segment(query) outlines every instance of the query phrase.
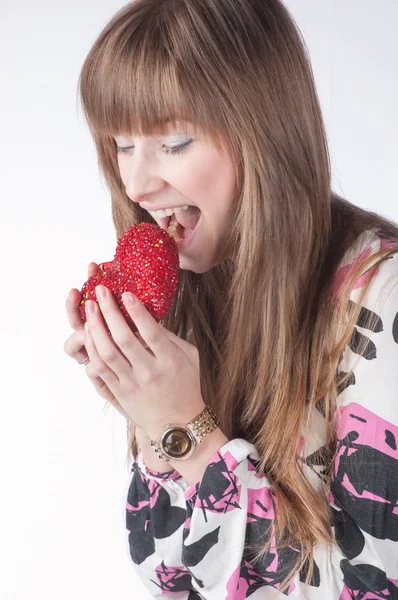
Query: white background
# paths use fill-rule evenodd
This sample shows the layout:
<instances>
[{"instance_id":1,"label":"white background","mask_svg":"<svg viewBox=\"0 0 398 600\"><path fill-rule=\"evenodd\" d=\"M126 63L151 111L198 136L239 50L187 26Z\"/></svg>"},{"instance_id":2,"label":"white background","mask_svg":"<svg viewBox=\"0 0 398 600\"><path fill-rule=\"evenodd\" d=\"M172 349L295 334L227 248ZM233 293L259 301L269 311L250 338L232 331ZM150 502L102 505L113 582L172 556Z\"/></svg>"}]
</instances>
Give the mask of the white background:
<instances>
[{"instance_id":1,"label":"white background","mask_svg":"<svg viewBox=\"0 0 398 600\"><path fill-rule=\"evenodd\" d=\"M0 191L1 195L0 244L1 373L0 464L0 597L4 600L95 600L150 598L134 571L126 546L124 512L130 466L125 463L126 423L112 408L104 412L104 401L96 393L82 368L62 351L64 343L71 333L64 304L70 288L80 288L87 278L88 263L112 260L116 244L108 192L101 180L94 148L77 101L77 80L85 56L105 24L124 3L115 0L23 1L2 0L0 11ZM329 138L333 169L333 189L354 203L398 221L396 185L398 122L397 116L398 4L395 0L291 0L287 2L308 44Z\"/></svg>"}]
</instances>

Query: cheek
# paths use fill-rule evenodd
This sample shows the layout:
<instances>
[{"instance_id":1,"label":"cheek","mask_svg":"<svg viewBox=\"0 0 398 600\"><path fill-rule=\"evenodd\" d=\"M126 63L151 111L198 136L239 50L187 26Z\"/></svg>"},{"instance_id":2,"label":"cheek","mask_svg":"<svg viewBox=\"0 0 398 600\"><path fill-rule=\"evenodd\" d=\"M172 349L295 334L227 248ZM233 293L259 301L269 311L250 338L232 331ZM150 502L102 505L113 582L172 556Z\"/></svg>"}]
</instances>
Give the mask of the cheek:
<instances>
[{"instance_id":1,"label":"cheek","mask_svg":"<svg viewBox=\"0 0 398 600\"><path fill-rule=\"evenodd\" d=\"M196 198L199 205L204 204L214 208L217 206L221 207L232 198L235 185L235 176L232 164L217 153L210 153L206 158L196 162L184 178L186 185L191 191L191 197Z\"/></svg>"},{"instance_id":2,"label":"cheek","mask_svg":"<svg viewBox=\"0 0 398 600\"><path fill-rule=\"evenodd\" d=\"M123 164L123 160L122 162L118 157L117 162L117 166L120 176L121 179L124 185L125 185L126 178L125 180L126 173L126 164Z\"/></svg>"},{"instance_id":3,"label":"cheek","mask_svg":"<svg viewBox=\"0 0 398 600\"><path fill-rule=\"evenodd\" d=\"M223 224L229 228L234 209L235 195L235 180L233 167L232 167L224 161L220 159L213 164L211 169L208 174L207 183L207 196L208 202L206 203L214 218L218 223Z\"/></svg>"}]
</instances>

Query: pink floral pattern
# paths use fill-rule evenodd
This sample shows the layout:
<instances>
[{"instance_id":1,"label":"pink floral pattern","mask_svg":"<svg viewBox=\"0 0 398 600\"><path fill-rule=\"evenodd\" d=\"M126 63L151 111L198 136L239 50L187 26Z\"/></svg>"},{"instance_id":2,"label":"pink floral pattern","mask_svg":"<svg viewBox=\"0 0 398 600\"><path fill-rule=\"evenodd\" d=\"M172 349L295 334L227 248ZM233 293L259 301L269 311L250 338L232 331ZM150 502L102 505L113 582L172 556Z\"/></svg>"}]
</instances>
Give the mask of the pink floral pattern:
<instances>
[{"instance_id":1,"label":"pink floral pattern","mask_svg":"<svg viewBox=\"0 0 398 600\"><path fill-rule=\"evenodd\" d=\"M397 247L397 253L380 266L363 301L357 324L339 365L339 376L350 372L349 380L340 388L337 421L338 444L328 498L336 544L330 553L319 544L314 549L314 573L309 585L304 584L306 568L297 573L289 588L282 593L295 600L304 596L309 600L398 600L398 241L380 239L374 230L369 230L335 276L336 291L356 261L381 247ZM298 551L292 547L277 550L271 527L272 518L278 514L278 503L265 474L256 471L259 458L256 447L244 439L236 438L226 443L212 457L200 482L190 486L176 471L161 473L149 470L140 451L132 463L126 507L127 547L135 569L153 598L188 600L264 600L276 593ZM313 486L325 478L320 458L324 442L322 420L320 415L313 432L315 438L305 445L303 437L298 448ZM370 267L356 282L350 299L354 302L374 267ZM258 550L271 535L271 548L258 563L254 561L254 548ZM365 335L369 340L367 352L358 362L357 348ZM372 330L366 329L364 317L371 311L374 317Z\"/></svg>"}]
</instances>

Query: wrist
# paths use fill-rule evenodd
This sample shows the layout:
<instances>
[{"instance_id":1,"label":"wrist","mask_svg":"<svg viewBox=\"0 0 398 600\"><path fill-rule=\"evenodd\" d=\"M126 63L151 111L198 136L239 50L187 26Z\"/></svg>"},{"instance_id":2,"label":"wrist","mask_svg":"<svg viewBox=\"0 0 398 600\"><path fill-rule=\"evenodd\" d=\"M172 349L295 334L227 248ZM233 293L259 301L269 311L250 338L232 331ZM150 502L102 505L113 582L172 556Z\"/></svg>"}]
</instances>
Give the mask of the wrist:
<instances>
[{"instance_id":1,"label":"wrist","mask_svg":"<svg viewBox=\"0 0 398 600\"><path fill-rule=\"evenodd\" d=\"M157 437L151 437L149 430L150 444L155 452L160 458L168 463L178 471L190 484L199 480L211 458L219 448L229 441L220 428L220 423L213 409L209 405L205 407L186 423L170 423L164 427Z\"/></svg>"},{"instance_id":2,"label":"wrist","mask_svg":"<svg viewBox=\"0 0 398 600\"><path fill-rule=\"evenodd\" d=\"M161 473L173 471L174 467L168 462L159 458L158 454L155 451L151 446L149 437L141 429L142 435L137 441L139 447L142 452L143 458L144 463L148 469Z\"/></svg>"},{"instance_id":3,"label":"wrist","mask_svg":"<svg viewBox=\"0 0 398 600\"><path fill-rule=\"evenodd\" d=\"M180 473L180 475L188 482L189 486L200 482L203 477L204 473L212 458L220 448L229 442L229 438L225 435L223 431L218 427L204 439L202 443L198 445L193 453L188 459L181 461L171 459L168 464Z\"/></svg>"},{"instance_id":4,"label":"wrist","mask_svg":"<svg viewBox=\"0 0 398 600\"><path fill-rule=\"evenodd\" d=\"M149 445L150 441L148 435L146 434L144 430L137 426L135 426L135 437L138 445L142 447L143 444L144 446L147 442Z\"/></svg>"}]
</instances>

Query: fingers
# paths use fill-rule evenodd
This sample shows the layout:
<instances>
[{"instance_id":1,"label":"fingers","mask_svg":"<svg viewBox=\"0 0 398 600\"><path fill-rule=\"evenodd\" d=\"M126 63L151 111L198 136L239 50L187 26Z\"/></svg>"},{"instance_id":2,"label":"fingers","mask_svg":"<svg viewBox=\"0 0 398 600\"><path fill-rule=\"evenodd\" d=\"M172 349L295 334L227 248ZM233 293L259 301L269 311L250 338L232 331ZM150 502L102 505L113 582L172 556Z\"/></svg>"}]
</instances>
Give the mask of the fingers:
<instances>
[{"instance_id":1,"label":"fingers","mask_svg":"<svg viewBox=\"0 0 398 600\"><path fill-rule=\"evenodd\" d=\"M148 352L146 348L153 350L145 337L139 332L135 336L127 324L124 316L120 310L112 293L104 286L100 286L105 288L105 299L100 299L99 292L97 285L96 292L98 303L94 303L96 310L93 316L88 317L91 332L100 354L109 365L113 366L117 369L118 354L113 352L109 345L109 341L105 337L105 329L103 323L106 323L109 329L112 333L112 337L116 346L128 360L130 365L148 362ZM155 319L148 313L160 335L164 336ZM126 304L126 308L132 317L133 323L135 318ZM141 312L148 312L140 302ZM120 367L124 370L125 365L121 363ZM100 315L102 318L102 322L98 323Z\"/></svg>"},{"instance_id":2,"label":"fingers","mask_svg":"<svg viewBox=\"0 0 398 600\"><path fill-rule=\"evenodd\" d=\"M91 363L88 363L85 369L86 373L93 385L95 389L99 396L103 398L110 404L124 417L128 420L130 420L128 415L117 400L114 395L109 389L105 383L97 373Z\"/></svg>"},{"instance_id":3,"label":"fingers","mask_svg":"<svg viewBox=\"0 0 398 600\"><path fill-rule=\"evenodd\" d=\"M129 416L105 383L98 375L89 362L85 369L88 377L92 383L98 395L106 400L108 404L112 405L125 419L131 421Z\"/></svg>"},{"instance_id":4,"label":"fingers","mask_svg":"<svg viewBox=\"0 0 398 600\"><path fill-rule=\"evenodd\" d=\"M69 324L75 331L80 333L80 335L72 334L64 344L64 352L80 363L84 361L88 354L85 345L84 322L80 314L79 307L81 300L81 292L76 288L72 288L68 296L66 303L66 307ZM118 316L118 324L117 331L122 331L118 338L121 340L121 336L125 338L126 326L126 321L116 304L112 296L113 303L117 310L113 312ZM132 332L134 337L140 342L141 347L145 349L153 356L153 352L138 331L133 333L129 327L129 336ZM95 262L91 262L88 267L88 277L95 275L100 269L99 265ZM112 342L112 336L110 340L108 335L105 346L108 352L114 352L115 345Z\"/></svg>"},{"instance_id":5,"label":"fingers","mask_svg":"<svg viewBox=\"0 0 398 600\"><path fill-rule=\"evenodd\" d=\"M119 351L107 334L103 326L101 328L95 325L92 320L89 319L91 329L92 325L98 333L102 329L104 334L101 338L101 333L94 338L88 330L86 323L85 332L85 346L90 359L90 363L95 371L111 390L120 383L119 378L131 375L131 366L123 355Z\"/></svg>"},{"instance_id":6,"label":"fingers","mask_svg":"<svg viewBox=\"0 0 398 600\"><path fill-rule=\"evenodd\" d=\"M152 352L155 357L167 356L170 357L170 353L177 349L177 345L173 343L171 339L167 334L167 330L156 321L156 320L145 307L144 304L130 294L123 294L122 299L131 318L134 322L137 328L141 338ZM132 363L142 362L146 362L146 356L139 352L135 345L127 349L126 355ZM104 311L104 315L108 323L108 313ZM113 312L110 312L109 319L111 318ZM129 298L134 298L131 304ZM101 310L103 309L101 303Z\"/></svg>"},{"instance_id":7,"label":"fingers","mask_svg":"<svg viewBox=\"0 0 398 600\"><path fill-rule=\"evenodd\" d=\"M74 359L78 362L83 362L87 356L87 352L85 348L85 337L84 328L81 328L73 333L66 341L64 345L64 350L66 354Z\"/></svg>"},{"instance_id":8,"label":"fingers","mask_svg":"<svg viewBox=\"0 0 398 600\"><path fill-rule=\"evenodd\" d=\"M104 319L96 301L91 301L94 308L94 313L88 316L87 324L89 327L89 334L86 329L85 345L92 364L97 372L106 383L111 386L115 378L118 380L123 377L128 377L131 372L131 365L114 341L113 336L110 336L105 327ZM130 338L135 339L122 314L118 311Z\"/></svg>"},{"instance_id":9,"label":"fingers","mask_svg":"<svg viewBox=\"0 0 398 600\"><path fill-rule=\"evenodd\" d=\"M84 322L81 316L78 308L81 300L81 294L79 290L73 287L69 294L65 305L70 326L75 330L83 330ZM88 267L88 278L89 278L98 272L100 268L98 264L94 262L91 262Z\"/></svg>"},{"instance_id":10,"label":"fingers","mask_svg":"<svg viewBox=\"0 0 398 600\"><path fill-rule=\"evenodd\" d=\"M95 274L100 270L100 268L98 264L94 262L91 262L88 267L88 276L90 277Z\"/></svg>"},{"instance_id":11,"label":"fingers","mask_svg":"<svg viewBox=\"0 0 398 600\"><path fill-rule=\"evenodd\" d=\"M72 333L66 341L64 345L64 352L69 356L78 362L82 362L88 355L87 351L85 347L85 335L84 328L83 326ZM145 349L147 346L137 331L136 336L142 344Z\"/></svg>"},{"instance_id":12,"label":"fingers","mask_svg":"<svg viewBox=\"0 0 398 600\"><path fill-rule=\"evenodd\" d=\"M70 326L75 330L83 330L84 323L82 318L78 309L79 304L81 300L81 292L74 287L70 292L66 301L65 305Z\"/></svg>"},{"instance_id":13,"label":"fingers","mask_svg":"<svg viewBox=\"0 0 398 600\"><path fill-rule=\"evenodd\" d=\"M142 337L138 331L136 332L134 332L134 334L136 337L141 343L145 349L149 349L149 347L148 345Z\"/></svg>"}]
</instances>

